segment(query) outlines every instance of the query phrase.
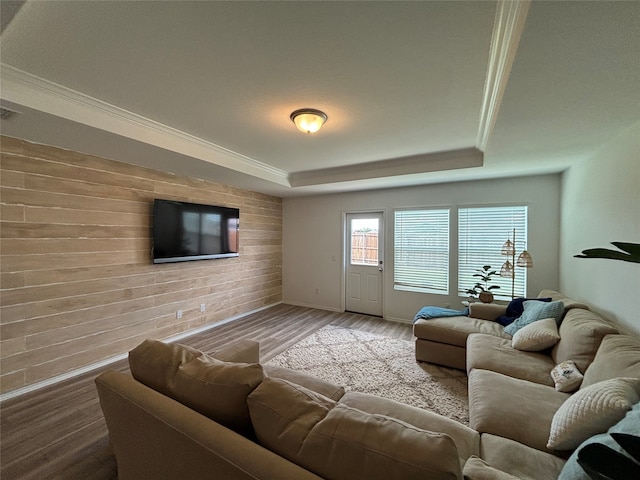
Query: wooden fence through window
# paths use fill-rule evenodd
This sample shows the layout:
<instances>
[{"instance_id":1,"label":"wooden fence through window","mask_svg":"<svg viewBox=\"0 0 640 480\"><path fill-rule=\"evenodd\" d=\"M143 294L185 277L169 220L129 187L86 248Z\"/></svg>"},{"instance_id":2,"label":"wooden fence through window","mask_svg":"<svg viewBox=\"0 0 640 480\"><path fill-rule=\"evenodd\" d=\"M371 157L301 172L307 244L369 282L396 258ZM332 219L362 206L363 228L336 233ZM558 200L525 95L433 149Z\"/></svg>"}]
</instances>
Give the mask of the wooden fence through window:
<instances>
[{"instance_id":1,"label":"wooden fence through window","mask_svg":"<svg viewBox=\"0 0 640 480\"><path fill-rule=\"evenodd\" d=\"M353 232L351 240L351 264L378 265L378 232Z\"/></svg>"}]
</instances>

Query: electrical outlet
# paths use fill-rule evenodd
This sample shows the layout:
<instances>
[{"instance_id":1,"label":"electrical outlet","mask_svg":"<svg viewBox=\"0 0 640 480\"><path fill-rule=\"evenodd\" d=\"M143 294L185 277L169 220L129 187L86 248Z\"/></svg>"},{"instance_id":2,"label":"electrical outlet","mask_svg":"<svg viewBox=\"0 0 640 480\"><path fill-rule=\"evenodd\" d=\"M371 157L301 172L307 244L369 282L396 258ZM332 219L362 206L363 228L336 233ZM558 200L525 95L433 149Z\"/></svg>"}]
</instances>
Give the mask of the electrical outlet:
<instances>
[{"instance_id":1,"label":"electrical outlet","mask_svg":"<svg viewBox=\"0 0 640 480\"><path fill-rule=\"evenodd\" d=\"M205 312L206 308L206 303L205 305L204 303L200 305L200 312Z\"/></svg>"},{"instance_id":2,"label":"electrical outlet","mask_svg":"<svg viewBox=\"0 0 640 480\"><path fill-rule=\"evenodd\" d=\"M182 318L182 314L183 314L182 310L178 310L176 313L176 317L177 319L181 319Z\"/></svg>"}]
</instances>

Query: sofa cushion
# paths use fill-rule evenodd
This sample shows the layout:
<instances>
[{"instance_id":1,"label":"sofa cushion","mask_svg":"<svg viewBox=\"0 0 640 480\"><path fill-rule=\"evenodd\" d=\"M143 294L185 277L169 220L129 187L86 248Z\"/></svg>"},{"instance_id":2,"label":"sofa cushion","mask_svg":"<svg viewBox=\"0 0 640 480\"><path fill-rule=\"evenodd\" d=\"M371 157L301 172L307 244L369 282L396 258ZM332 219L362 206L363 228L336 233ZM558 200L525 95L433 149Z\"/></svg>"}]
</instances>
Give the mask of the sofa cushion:
<instances>
[{"instance_id":1,"label":"sofa cushion","mask_svg":"<svg viewBox=\"0 0 640 480\"><path fill-rule=\"evenodd\" d=\"M469 393L470 427L475 429L480 433L488 433L508 438L540 450L551 452L546 447L554 414L570 395L558 392L552 387L510 377L492 371L473 369L469 375Z\"/></svg>"},{"instance_id":2,"label":"sofa cushion","mask_svg":"<svg viewBox=\"0 0 640 480\"><path fill-rule=\"evenodd\" d=\"M556 479L564 467L566 460L558 456L535 449L509 439L484 433L481 437L481 456L486 463L499 470L510 474L520 479L534 480L543 480Z\"/></svg>"},{"instance_id":3,"label":"sofa cushion","mask_svg":"<svg viewBox=\"0 0 640 480\"><path fill-rule=\"evenodd\" d=\"M548 373L554 368L554 364L548 353L519 351L513 348L511 340L480 334L469 335L467 346L467 371L470 372L474 369L482 369L497 372L511 377L518 378L545 385L553 386L553 381Z\"/></svg>"},{"instance_id":4,"label":"sofa cushion","mask_svg":"<svg viewBox=\"0 0 640 480\"><path fill-rule=\"evenodd\" d=\"M336 401L340 399L345 393L344 387L340 386L305 373L278 366L268 365L263 366L265 372L267 376L274 378L286 380L314 391Z\"/></svg>"},{"instance_id":5,"label":"sofa cushion","mask_svg":"<svg viewBox=\"0 0 640 480\"><path fill-rule=\"evenodd\" d=\"M161 393L186 405L204 415L217 421L223 425L245 435L251 434L251 427L245 397L265 378L260 364L240 364L223 362L185 345L166 343L154 340L146 340L129 352L129 363L133 378ZM241 342L224 347L218 354L224 358L256 358L256 342Z\"/></svg>"},{"instance_id":6,"label":"sofa cushion","mask_svg":"<svg viewBox=\"0 0 640 480\"><path fill-rule=\"evenodd\" d=\"M329 411L335 407L336 402L314 391L283 379L267 377L247 398L248 407L256 436L260 444L283 457L295 462L302 444L313 427L327 415Z\"/></svg>"},{"instance_id":7,"label":"sofa cushion","mask_svg":"<svg viewBox=\"0 0 640 480\"><path fill-rule=\"evenodd\" d=\"M513 348L524 351L540 351L551 347L557 343L560 339L556 322L554 318L549 318L537 321L530 324L517 331L514 335L512 341Z\"/></svg>"},{"instance_id":8,"label":"sofa cushion","mask_svg":"<svg viewBox=\"0 0 640 480\"><path fill-rule=\"evenodd\" d=\"M233 430L245 434L250 434L252 429L246 400L248 396L263 380L265 376L261 364L256 364L223 362L205 354L179 366L175 378L175 389L173 398L196 411Z\"/></svg>"},{"instance_id":9,"label":"sofa cushion","mask_svg":"<svg viewBox=\"0 0 640 480\"><path fill-rule=\"evenodd\" d=\"M554 301L561 301L564 305L565 309L565 313L570 310L575 308L588 310L590 308L585 304L568 297L562 293L553 290L545 289L539 293L539 298L543 298L550 297Z\"/></svg>"},{"instance_id":10,"label":"sofa cushion","mask_svg":"<svg viewBox=\"0 0 640 480\"><path fill-rule=\"evenodd\" d=\"M487 320L495 322L499 317L505 314L506 310L506 306L492 303L488 304L480 302L473 302L469 304L469 314L468 316L473 318Z\"/></svg>"},{"instance_id":11,"label":"sofa cushion","mask_svg":"<svg viewBox=\"0 0 640 480\"><path fill-rule=\"evenodd\" d=\"M311 431L302 446L297 463L325 478L340 480L351 480L355 478L365 478L369 480L386 480L414 478L445 479L462 479L460 463L456 446L451 437L443 433L423 430L389 416L366 413L339 403Z\"/></svg>"},{"instance_id":12,"label":"sofa cushion","mask_svg":"<svg viewBox=\"0 0 640 480\"><path fill-rule=\"evenodd\" d=\"M511 338L504 333L503 327L494 321L478 319L469 317L451 317L447 318L438 318L426 320L422 319L416 321L413 327L414 335L418 338L465 348L468 335L475 333L484 333L503 338Z\"/></svg>"},{"instance_id":13,"label":"sofa cushion","mask_svg":"<svg viewBox=\"0 0 640 480\"><path fill-rule=\"evenodd\" d=\"M510 324L514 321L521 316L524 310L524 302L530 300L535 301L550 302L552 298L527 298L521 297L513 299L507 306L505 314L497 318L496 321L502 325L506 326Z\"/></svg>"},{"instance_id":14,"label":"sofa cushion","mask_svg":"<svg viewBox=\"0 0 640 480\"><path fill-rule=\"evenodd\" d=\"M379 414L395 418L418 428L435 432L441 432L450 436L456 445L462 466L471 455L479 455L480 435L474 430L456 421L433 412L401 403L388 399L360 392L347 392L338 403L372 414Z\"/></svg>"},{"instance_id":15,"label":"sofa cushion","mask_svg":"<svg viewBox=\"0 0 640 480\"><path fill-rule=\"evenodd\" d=\"M497 469L491 466L486 462L477 456L470 457L464 466L463 473L464 480L521 480L519 478Z\"/></svg>"},{"instance_id":16,"label":"sofa cushion","mask_svg":"<svg viewBox=\"0 0 640 480\"><path fill-rule=\"evenodd\" d=\"M578 462L578 454L584 446L595 443L604 445L612 449L625 456L630 457L613 438L610 433L622 433L640 436L640 403L636 403L631 410L626 413L625 417L613 426L605 433L596 435L586 440L576 449L567 462L557 480L591 480L591 477L587 475Z\"/></svg>"},{"instance_id":17,"label":"sofa cushion","mask_svg":"<svg viewBox=\"0 0 640 480\"><path fill-rule=\"evenodd\" d=\"M583 376L573 361L565 361L555 366L550 375L554 382L556 391L569 393L573 392L579 388L583 380Z\"/></svg>"},{"instance_id":18,"label":"sofa cushion","mask_svg":"<svg viewBox=\"0 0 640 480\"><path fill-rule=\"evenodd\" d=\"M175 376L179 366L204 354L192 348L177 344L166 343L155 340L146 340L130 351L128 356L130 369L133 377L140 382L159 392L174 398L175 386Z\"/></svg>"},{"instance_id":19,"label":"sofa cushion","mask_svg":"<svg viewBox=\"0 0 640 480\"><path fill-rule=\"evenodd\" d=\"M615 327L609 322L589 310L575 308L568 311L559 327L560 341L552 348L551 355L555 365L568 360L574 361L581 372L585 372L593 360L602 340L605 335L618 333Z\"/></svg>"},{"instance_id":20,"label":"sofa cushion","mask_svg":"<svg viewBox=\"0 0 640 480\"><path fill-rule=\"evenodd\" d=\"M602 433L622 419L635 403L640 402L640 379L628 378L614 378L591 385L579 391L566 400L553 417L547 448L559 450L568 450L576 448L579 444L595 434Z\"/></svg>"},{"instance_id":21,"label":"sofa cushion","mask_svg":"<svg viewBox=\"0 0 640 480\"><path fill-rule=\"evenodd\" d=\"M554 318L559 325L564 312L564 305L560 302L548 302L532 301L526 301L523 303L524 309L522 315L513 322L505 327L505 333L513 335L519 330L529 324L547 318Z\"/></svg>"},{"instance_id":22,"label":"sofa cushion","mask_svg":"<svg viewBox=\"0 0 640 480\"><path fill-rule=\"evenodd\" d=\"M452 479L462 477L457 449L453 440L447 434L425 431L400 420L381 415L367 413L333 401L313 391L284 380L267 377L262 383L248 398L249 408L257 438L263 446L325 478L340 479L363 478L377 479L414 478L420 476L439 479Z\"/></svg>"},{"instance_id":23,"label":"sofa cushion","mask_svg":"<svg viewBox=\"0 0 640 480\"><path fill-rule=\"evenodd\" d=\"M634 336L619 334L609 335L604 337L592 363L584 373L583 388L603 380L618 377L631 377L640 378L640 338Z\"/></svg>"}]
</instances>

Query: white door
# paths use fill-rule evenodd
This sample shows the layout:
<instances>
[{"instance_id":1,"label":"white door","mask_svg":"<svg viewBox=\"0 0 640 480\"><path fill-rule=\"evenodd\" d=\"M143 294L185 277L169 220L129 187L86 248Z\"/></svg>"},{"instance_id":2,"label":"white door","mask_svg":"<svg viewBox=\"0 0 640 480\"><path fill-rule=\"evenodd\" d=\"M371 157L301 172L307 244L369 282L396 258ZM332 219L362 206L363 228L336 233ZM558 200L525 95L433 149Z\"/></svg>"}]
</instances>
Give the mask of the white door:
<instances>
[{"instance_id":1,"label":"white door","mask_svg":"<svg viewBox=\"0 0 640 480\"><path fill-rule=\"evenodd\" d=\"M377 316L383 316L382 300L383 294L383 251L384 239L383 216L382 212L373 212L371 213L347 213L346 218L346 233L345 256L347 263L345 272L346 310L354 312Z\"/></svg>"}]
</instances>

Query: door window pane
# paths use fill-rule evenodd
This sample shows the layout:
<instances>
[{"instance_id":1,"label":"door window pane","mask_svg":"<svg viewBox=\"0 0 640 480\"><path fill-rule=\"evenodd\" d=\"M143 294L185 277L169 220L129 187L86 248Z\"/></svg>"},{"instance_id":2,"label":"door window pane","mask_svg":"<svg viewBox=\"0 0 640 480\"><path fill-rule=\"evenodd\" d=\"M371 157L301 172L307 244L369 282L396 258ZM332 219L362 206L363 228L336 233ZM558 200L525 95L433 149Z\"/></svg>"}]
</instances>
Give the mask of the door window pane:
<instances>
[{"instance_id":1,"label":"door window pane","mask_svg":"<svg viewBox=\"0 0 640 480\"><path fill-rule=\"evenodd\" d=\"M378 235L379 221L376 217L371 219L351 219L351 249L350 262L354 265L378 265L379 258L378 249Z\"/></svg>"}]
</instances>

